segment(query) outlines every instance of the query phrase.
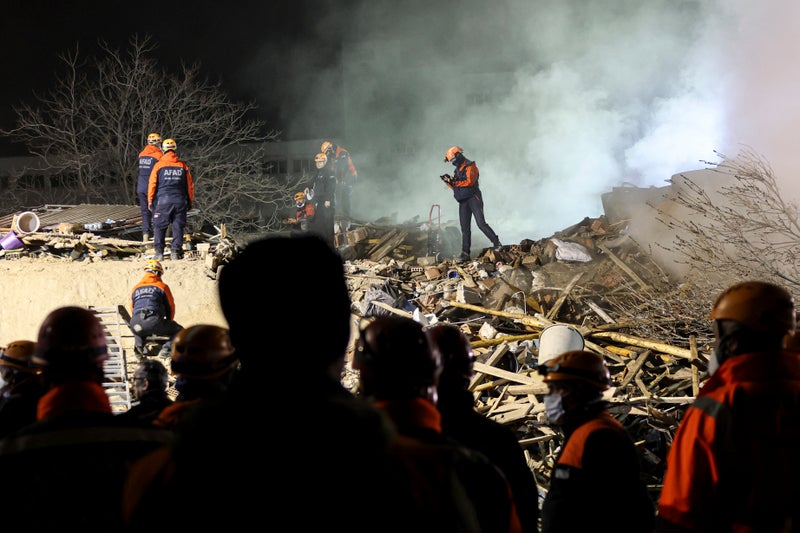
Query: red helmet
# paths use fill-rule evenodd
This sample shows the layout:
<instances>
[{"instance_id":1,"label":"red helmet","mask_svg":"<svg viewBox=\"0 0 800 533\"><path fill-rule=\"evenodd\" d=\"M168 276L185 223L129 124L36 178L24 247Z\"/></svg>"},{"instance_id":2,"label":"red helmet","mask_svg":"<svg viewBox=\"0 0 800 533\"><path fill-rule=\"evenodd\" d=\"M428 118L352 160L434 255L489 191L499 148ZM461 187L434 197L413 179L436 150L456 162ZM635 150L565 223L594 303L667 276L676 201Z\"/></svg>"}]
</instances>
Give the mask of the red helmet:
<instances>
[{"instance_id":1,"label":"red helmet","mask_svg":"<svg viewBox=\"0 0 800 533\"><path fill-rule=\"evenodd\" d=\"M32 341L24 340L10 342L5 349L0 350L0 365L10 367L24 372L37 373L40 371L40 367L34 364L32 360L36 347L36 343Z\"/></svg>"},{"instance_id":2,"label":"red helmet","mask_svg":"<svg viewBox=\"0 0 800 533\"><path fill-rule=\"evenodd\" d=\"M200 379L211 379L219 377L235 365L238 360L227 329L219 326L202 324L188 327L178 332L172 342L171 369L173 373L186 377Z\"/></svg>"},{"instance_id":3,"label":"red helmet","mask_svg":"<svg viewBox=\"0 0 800 533\"><path fill-rule=\"evenodd\" d=\"M544 374L543 382L547 383L577 380L587 382L602 391L608 389L611 383L610 374L602 357L594 353L582 350L564 352L538 367L539 372Z\"/></svg>"},{"instance_id":4,"label":"red helmet","mask_svg":"<svg viewBox=\"0 0 800 533\"><path fill-rule=\"evenodd\" d=\"M446 162L451 162L454 157L458 154L463 154L463 150L461 147L457 146L452 146L454 147L449 148L446 152L444 160Z\"/></svg>"},{"instance_id":5,"label":"red helmet","mask_svg":"<svg viewBox=\"0 0 800 533\"><path fill-rule=\"evenodd\" d=\"M455 325L443 323L439 323L426 330L432 349L439 354L443 367L442 374L454 377L470 379L474 373L475 356L470 342L466 335Z\"/></svg>"},{"instance_id":6,"label":"red helmet","mask_svg":"<svg viewBox=\"0 0 800 533\"><path fill-rule=\"evenodd\" d=\"M796 319L794 301L790 293L781 287L770 283L758 281L746 281L734 285L725 290L717 299L712 308L710 315L711 320L733 320L757 332L772 332L784 335L792 334L796 327Z\"/></svg>"},{"instance_id":7,"label":"red helmet","mask_svg":"<svg viewBox=\"0 0 800 533\"><path fill-rule=\"evenodd\" d=\"M33 362L44 367L54 364L84 362L100 363L109 358L105 332L102 324L94 312L86 308L75 306L64 306L53 311L43 320L38 333L37 347L33 358Z\"/></svg>"}]
</instances>

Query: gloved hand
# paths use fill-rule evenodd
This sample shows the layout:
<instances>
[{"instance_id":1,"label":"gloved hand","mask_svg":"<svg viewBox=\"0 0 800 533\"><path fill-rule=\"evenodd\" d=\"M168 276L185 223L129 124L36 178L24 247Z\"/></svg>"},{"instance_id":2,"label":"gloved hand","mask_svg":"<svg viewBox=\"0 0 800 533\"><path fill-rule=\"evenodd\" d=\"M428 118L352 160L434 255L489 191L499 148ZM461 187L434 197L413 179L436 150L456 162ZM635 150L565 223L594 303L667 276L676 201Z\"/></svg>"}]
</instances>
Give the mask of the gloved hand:
<instances>
[{"instance_id":1,"label":"gloved hand","mask_svg":"<svg viewBox=\"0 0 800 533\"><path fill-rule=\"evenodd\" d=\"M448 184L452 184L453 180L452 176L451 176L448 174L444 174L439 177L443 180L442 181Z\"/></svg>"}]
</instances>

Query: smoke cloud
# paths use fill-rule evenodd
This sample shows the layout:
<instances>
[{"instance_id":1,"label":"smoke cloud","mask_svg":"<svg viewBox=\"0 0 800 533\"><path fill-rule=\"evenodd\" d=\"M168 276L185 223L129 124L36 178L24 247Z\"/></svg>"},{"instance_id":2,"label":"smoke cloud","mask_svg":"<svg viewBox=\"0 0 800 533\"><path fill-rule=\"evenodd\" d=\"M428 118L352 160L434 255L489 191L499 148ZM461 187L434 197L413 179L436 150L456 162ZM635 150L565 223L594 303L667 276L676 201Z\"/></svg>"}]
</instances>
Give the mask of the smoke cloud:
<instances>
[{"instance_id":1,"label":"smoke cloud","mask_svg":"<svg viewBox=\"0 0 800 533\"><path fill-rule=\"evenodd\" d=\"M505 244L546 237L585 218L603 214L601 195L616 186L661 187L675 174L707 167L705 161L718 161L717 153L732 157L744 144L762 155L785 182L797 171L791 134L800 101L793 61L800 45L788 26L800 16L800 7L787 0L752 2L745 0L611 0L604 2L549 0L472 0L437 2L372 0L327 3L311 31L320 36L335 34L343 43L335 61L319 66L320 49L306 64L314 66L295 92L300 100L293 121L308 125L337 105L344 110L337 125L318 132L320 137L336 137L350 150L362 178L353 195L355 215L367 221L394 214L398 221L427 220L432 205L441 204L442 221L457 221L457 204L438 176L453 169L442 161L446 148L458 144L480 168L487 220ZM473 226L473 247L486 246L489 241Z\"/></svg>"}]
</instances>

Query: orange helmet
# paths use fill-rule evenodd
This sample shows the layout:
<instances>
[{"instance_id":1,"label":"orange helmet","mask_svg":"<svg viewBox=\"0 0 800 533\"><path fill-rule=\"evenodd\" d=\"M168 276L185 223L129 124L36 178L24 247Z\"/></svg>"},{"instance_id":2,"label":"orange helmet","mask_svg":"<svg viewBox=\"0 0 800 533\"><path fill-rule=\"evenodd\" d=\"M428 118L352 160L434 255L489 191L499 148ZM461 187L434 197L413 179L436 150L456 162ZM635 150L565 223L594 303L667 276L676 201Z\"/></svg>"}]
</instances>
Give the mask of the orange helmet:
<instances>
[{"instance_id":1,"label":"orange helmet","mask_svg":"<svg viewBox=\"0 0 800 533\"><path fill-rule=\"evenodd\" d=\"M202 324L186 328L178 332L173 340L171 358L171 369L173 373L189 378L202 379L211 379L219 377L235 365L238 360L227 329L219 326Z\"/></svg>"},{"instance_id":2,"label":"orange helmet","mask_svg":"<svg viewBox=\"0 0 800 533\"><path fill-rule=\"evenodd\" d=\"M772 332L784 335L792 334L796 327L796 320L794 300L790 293L781 287L770 283L758 281L746 281L734 285L725 290L717 299L712 308L710 315L711 320L733 320L757 332Z\"/></svg>"},{"instance_id":3,"label":"orange helmet","mask_svg":"<svg viewBox=\"0 0 800 533\"><path fill-rule=\"evenodd\" d=\"M594 386L601 391L608 389L611 383L610 374L602 357L594 353L582 350L576 350L563 353L549 360L545 364L539 365L538 372L544 375L543 382L548 383L563 381L578 380L586 382Z\"/></svg>"},{"instance_id":4,"label":"orange helmet","mask_svg":"<svg viewBox=\"0 0 800 533\"><path fill-rule=\"evenodd\" d=\"M476 359L470 342L466 335L455 325L444 323L439 323L426 330L432 349L440 354L443 366L443 377L445 374L455 377L470 379L474 373L474 363Z\"/></svg>"},{"instance_id":5,"label":"orange helmet","mask_svg":"<svg viewBox=\"0 0 800 533\"><path fill-rule=\"evenodd\" d=\"M86 308L75 306L65 306L52 311L43 321L39 330L36 350L32 360L34 364L45 367L55 364L61 366L71 365L75 363L88 362L99 363L109 358L105 332L102 324L94 312Z\"/></svg>"},{"instance_id":6,"label":"orange helmet","mask_svg":"<svg viewBox=\"0 0 800 533\"><path fill-rule=\"evenodd\" d=\"M452 146L454 147L449 148L446 152L444 160L446 162L451 162L454 157L458 154L463 154L463 150L461 147L457 146Z\"/></svg>"},{"instance_id":7,"label":"orange helmet","mask_svg":"<svg viewBox=\"0 0 800 533\"><path fill-rule=\"evenodd\" d=\"M318 153L315 157L315 164L317 169L320 169L324 167L327 163L328 159L325 153Z\"/></svg>"},{"instance_id":8,"label":"orange helmet","mask_svg":"<svg viewBox=\"0 0 800 533\"><path fill-rule=\"evenodd\" d=\"M328 141L324 141L321 145L320 150L320 152L326 154L330 151L334 151L334 146L332 142Z\"/></svg>"},{"instance_id":9,"label":"orange helmet","mask_svg":"<svg viewBox=\"0 0 800 533\"><path fill-rule=\"evenodd\" d=\"M441 359L439 353L432 351L426 334L420 324L410 318L395 316L382 316L376 318L365 327L361 331L355 347L353 366L361 372L361 380L367 393L382 397L397 395L416 395L422 390L436 384L441 370Z\"/></svg>"},{"instance_id":10,"label":"orange helmet","mask_svg":"<svg viewBox=\"0 0 800 533\"><path fill-rule=\"evenodd\" d=\"M10 367L24 372L37 373L40 371L40 367L32 362L36 347L36 343L32 341L24 340L10 342L5 349L0 350L0 365Z\"/></svg>"},{"instance_id":11,"label":"orange helmet","mask_svg":"<svg viewBox=\"0 0 800 533\"><path fill-rule=\"evenodd\" d=\"M305 193L302 191L295 193L294 198L294 200L296 204L300 204L305 201Z\"/></svg>"},{"instance_id":12,"label":"orange helmet","mask_svg":"<svg viewBox=\"0 0 800 533\"><path fill-rule=\"evenodd\" d=\"M162 138L160 134L158 133L150 133L147 138L147 143L151 145L155 145L157 146L162 142Z\"/></svg>"}]
</instances>

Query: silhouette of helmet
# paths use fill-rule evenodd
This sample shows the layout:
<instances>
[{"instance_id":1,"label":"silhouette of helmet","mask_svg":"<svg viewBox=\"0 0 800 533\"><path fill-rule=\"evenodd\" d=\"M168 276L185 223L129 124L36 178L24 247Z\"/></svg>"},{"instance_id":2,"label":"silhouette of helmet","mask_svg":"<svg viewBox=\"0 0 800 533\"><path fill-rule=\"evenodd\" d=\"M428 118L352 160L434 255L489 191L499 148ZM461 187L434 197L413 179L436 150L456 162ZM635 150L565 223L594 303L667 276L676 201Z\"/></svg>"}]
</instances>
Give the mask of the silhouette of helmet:
<instances>
[{"instance_id":1,"label":"silhouette of helmet","mask_svg":"<svg viewBox=\"0 0 800 533\"><path fill-rule=\"evenodd\" d=\"M334 151L334 146L332 142L328 141L324 141L321 145L320 150L320 152L326 154L330 151Z\"/></svg>"},{"instance_id":2,"label":"silhouette of helmet","mask_svg":"<svg viewBox=\"0 0 800 533\"><path fill-rule=\"evenodd\" d=\"M315 164L317 169L324 167L328 160L327 155L324 153L318 153L315 157Z\"/></svg>"},{"instance_id":3,"label":"silhouette of helmet","mask_svg":"<svg viewBox=\"0 0 800 533\"><path fill-rule=\"evenodd\" d=\"M163 141L162 146L162 151L166 152L169 150L175 150L178 148L174 139L168 138Z\"/></svg>"},{"instance_id":4,"label":"silhouette of helmet","mask_svg":"<svg viewBox=\"0 0 800 533\"><path fill-rule=\"evenodd\" d=\"M474 373L475 356L470 342L466 335L455 325L440 323L430 327L426 330L432 349L439 354L443 367L442 375L470 379Z\"/></svg>"},{"instance_id":5,"label":"silhouette of helmet","mask_svg":"<svg viewBox=\"0 0 800 533\"><path fill-rule=\"evenodd\" d=\"M296 204L300 204L304 202L305 200L305 193L301 191L294 194L294 200Z\"/></svg>"},{"instance_id":6,"label":"silhouette of helmet","mask_svg":"<svg viewBox=\"0 0 800 533\"><path fill-rule=\"evenodd\" d=\"M461 147L457 146L453 146L447 150L444 159L445 162L451 162L456 155L457 154L461 154L463 153L463 149Z\"/></svg>"},{"instance_id":7,"label":"silhouette of helmet","mask_svg":"<svg viewBox=\"0 0 800 533\"><path fill-rule=\"evenodd\" d=\"M33 363L45 367L52 365L68 365L87 362L99 363L109 358L106 337L102 324L94 312L88 309L76 306L65 306L52 311L44 320L39 328L36 350L32 359Z\"/></svg>"},{"instance_id":8,"label":"silhouette of helmet","mask_svg":"<svg viewBox=\"0 0 800 533\"><path fill-rule=\"evenodd\" d=\"M154 259L149 259L146 263L144 269L145 271L150 272L156 274L160 276L163 274L164 270L162 264L158 261Z\"/></svg>"},{"instance_id":9,"label":"silhouette of helmet","mask_svg":"<svg viewBox=\"0 0 800 533\"><path fill-rule=\"evenodd\" d=\"M376 318L361 330L354 352L354 368L362 372L362 381L366 380L375 393L380 394L418 391L436 384L441 370L441 362L440 355L431 350L427 336L420 324L410 318L395 316Z\"/></svg>"},{"instance_id":10,"label":"silhouette of helmet","mask_svg":"<svg viewBox=\"0 0 800 533\"><path fill-rule=\"evenodd\" d=\"M590 384L602 391L608 389L611 383L610 374L601 356L584 350L577 350L563 353L549 360L544 364L538 366L539 373L544 375L543 382L548 383L579 380Z\"/></svg>"},{"instance_id":11,"label":"silhouette of helmet","mask_svg":"<svg viewBox=\"0 0 800 533\"><path fill-rule=\"evenodd\" d=\"M150 133L147 138L147 143L151 145L156 145L156 146L160 145L162 141L162 136L158 133Z\"/></svg>"},{"instance_id":12,"label":"silhouette of helmet","mask_svg":"<svg viewBox=\"0 0 800 533\"><path fill-rule=\"evenodd\" d=\"M227 329L220 326L201 324L188 327L178 332L172 341L171 369L174 374L190 378L203 379L212 379L222 375L236 364L238 360Z\"/></svg>"},{"instance_id":13,"label":"silhouette of helmet","mask_svg":"<svg viewBox=\"0 0 800 533\"><path fill-rule=\"evenodd\" d=\"M18 340L10 343L2 350L0 350L0 365L10 367L24 372L35 373L40 372L40 367L34 364L32 360L36 347L36 342L25 340Z\"/></svg>"},{"instance_id":14,"label":"silhouette of helmet","mask_svg":"<svg viewBox=\"0 0 800 533\"><path fill-rule=\"evenodd\" d=\"M790 293L781 287L771 283L756 281L745 281L731 286L719 295L712 308L710 315L711 320L733 320L756 332L772 332L783 335L792 334L796 327L796 320L794 300Z\"/></svg>"}]
</instances>

